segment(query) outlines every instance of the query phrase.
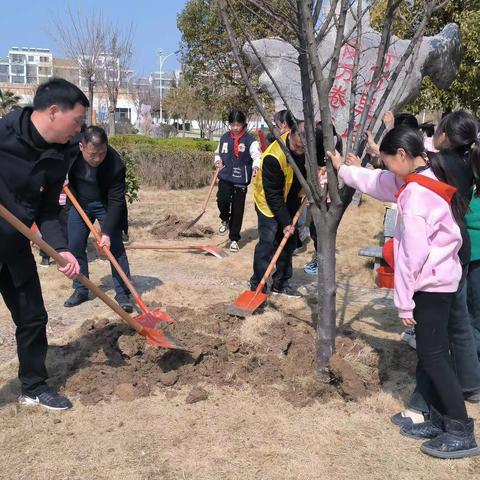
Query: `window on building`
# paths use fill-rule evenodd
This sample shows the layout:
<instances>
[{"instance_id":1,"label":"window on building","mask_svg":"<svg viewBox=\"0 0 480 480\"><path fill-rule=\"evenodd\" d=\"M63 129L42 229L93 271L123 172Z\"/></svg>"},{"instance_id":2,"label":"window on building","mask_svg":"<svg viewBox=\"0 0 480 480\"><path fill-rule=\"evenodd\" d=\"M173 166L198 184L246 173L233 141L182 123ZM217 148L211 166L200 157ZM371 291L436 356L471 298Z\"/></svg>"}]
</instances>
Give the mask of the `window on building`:
<instances>
[{"instance_id":1,"label":"window on building","mask_svg":"<svg viewBox=\"0 0 480 480\"><path fill-rule=\"evenodd\" d=\"M10 57L12 63L24 63L25 61L26 56L25 55L17 54L11 54Z\"/></svg>"},{"instance_id":2,"label":"window on building","mask_svg":"<svg viewBox=\"0 0 480 480\"><path fill-rule=\"evenodd\" d=\"M28 62L34 62L34 56L28 56Z\"/></svg>"},{"instance_id":3,"label":"window on building","mask_svg":"<svg viewBox=\"0 0 480 480\"><path fill-rule=\"evenodd\" d=\"M37 74L37 66L35 65L27 65L27 75L30 76L36 76Z\"/></svg>"},{"instance_id":4,"label":"window on building","mask_svg":"<svg viewBox=\"0 0 480 480\"><path fill-rule=\"evenodd\" d=\"M0 72L0 83L9 83L9 76Z\"/></svg>"},{"instance_id":5,"label":"window on building","mask_svg":"<svg viewBox=\"0 0 480 480\"><path fill-rule=\"evenodd\" d=\"M0 75L5 74L7 74L8 76L9 70L9 66L7 65L0 65Z\"/></svg>"},{"instance_id":6,"label":"window on building","mask_svg":"<svg viewBox=\"0 0 480 480\"><path fill-rule=\"evenodd\" d=\"M33 76L27 76L27 83L30 84L34 84L38 83L38 81L36 76L32 77Z\"/></svg>"},{"instance_id":7,"label":"window on building","mask_svg":"<svg viewBox=\"0 0 480 480\"><path fill-rule=\"evenodd\" d=\"M49 57L41 56L40 57L40 62L43 63L48 63L49 61Z\"/></svg>"},{"instance_id":8,"label":"window on building","mask_svg":"<svg viewBox=\"0 0 480 480\"><path fill-rule=\"evenodd\" d=\"M131 109L129 108L116 108L115 113L115 119L116 121L129 120L131 119Z\"/></svg>"},{"instance_id":9,"label":"window on building","mask_svg":"<svg viewBox=\"0 0 480 480\"><path fill-rule=\"evenodd\" d=\"M51 71L49 67L38 67L38 74L43 76L47 76L51 74Z\"/></svg>"},{"instance_id":10,"label":"window on building","mask_svg":"<svg viewBox=\"0 0 480 480\"><path fill-rule=\"evenodd\" d=\"M11 65L11 71L12 75L24 75L25 71L24 65Z\"/></svg>"},{"instance_id":11,"label":"window on building","mask_svg":"<svg viewBox=\"0 0 480 480\"><path fill-rule=\"evenodd\" d=\"M21 84L25 83L25 78L24 76L12 75L12 83L16 83L17 84L21 83Z\"/></svg>"}]
</instances>

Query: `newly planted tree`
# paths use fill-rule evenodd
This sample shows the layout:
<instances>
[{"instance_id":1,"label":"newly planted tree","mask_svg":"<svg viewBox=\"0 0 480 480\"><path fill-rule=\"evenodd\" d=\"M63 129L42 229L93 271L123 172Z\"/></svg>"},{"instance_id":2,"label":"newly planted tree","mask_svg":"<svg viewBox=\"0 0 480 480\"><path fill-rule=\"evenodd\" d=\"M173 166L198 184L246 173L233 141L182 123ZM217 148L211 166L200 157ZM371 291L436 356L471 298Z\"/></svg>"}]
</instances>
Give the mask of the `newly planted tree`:
<instances>
[{"instance_id":1,"label":"newly planted tree","mask_svg":"<svg viewBox=\"0 0 480 480\"><path fill-rule=\"evenodd\" d=\"M429 74L436 84L444 88L454 79L461 56L458 29L452 24L432 40L423 36L432 14L445 5L444 1L424 1L418 11L415 34L410 40L403 40L393 35L393 29L402 1L388 0L385 6L385 16L380 33L370 26L370 11L376 2L341 0L322 1L300 0L287 2L288 13L282 12L282 20L289 35L279 35L274 39L253 40L246 23L242 23L231 0L217 0L221 15L241 77L261 114L274 134L273 126L244 64L242 52L260 72L260 83L274 98L277 109L286 108L305 121L306 178L298 169L286 145L277 137L307 195L318 234L318 262L317 369L321 375L335 349L336 323L336 296L335 247L338 226L352 197L352 190L340 184L331 163L327 159L328 184L322 188L319 182L315 125L317 121L321 121L325 150L333 150L335 144L332 123L343 140L345 150L362 156L364 145L364 134L367 129L375 129L381 135L380 120L386 110L398 111L418 93L422 72ZM277 16L274 1L245 0L242 4L263 9L258 19L267 23ZM247 40L241 46L232 27L233 18Z\"/></svg>"}]
</instances>

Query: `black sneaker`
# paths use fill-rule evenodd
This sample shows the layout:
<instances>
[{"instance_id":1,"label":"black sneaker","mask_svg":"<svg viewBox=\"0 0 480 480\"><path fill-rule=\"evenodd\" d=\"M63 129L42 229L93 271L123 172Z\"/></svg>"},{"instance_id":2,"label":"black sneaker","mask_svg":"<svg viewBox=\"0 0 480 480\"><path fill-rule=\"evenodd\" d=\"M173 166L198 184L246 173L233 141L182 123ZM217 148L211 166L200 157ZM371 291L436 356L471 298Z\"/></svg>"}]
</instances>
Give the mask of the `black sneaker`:
<instances>
[{"instance_id":1,"label":"black sneaker","mask_svg":"<svg viewBox=\"0 0 480 480\"><path fill-rule=\"evenodd\" d=\"M464 400L470 403L480 403L480 390L475 390L475 391L464 393Z\"/></svg>"},{"instance_id":2,"label":"black sneaker","mask_svg":"<svg viewBox=\"0 0 480 480\"><path fill-rule=\"evenodd\" d=\"M53 410L66 410L72 408L72 404L66 397L62 396L57 393L48 390L34 397L27 395L22 395L17 399L21 405L30 406L41 406L48 409Z\"/></svg>"},{"instance_id":3,"label":"black sneaker","mask_svg":"<svg viewBox=\"0 0 480 480\"><path fill-rule=\"evenodd\" d=\"M277 295L281 295L293 298L300 298L303 296L302 295L298 290L294 288L289 285L286 285L281 288L272 287L272 294Z\"/></svg>"},{"instance_id":4,"label":"black sneaker","mask_svg":"<svg viewBox=\"0 0 480 480\"><path fill-rule=\"evenodd\" d=\"M48 268L50 265L50 259L47 257L42 257L41 261L39 265L44 268Z\"/></svg>"},{"instance_id":5,"label":"black sneaker","mask_svg":"<svg viewBox=\"0 0 480 480\"><path fill-rule=\"evenodd\" d=\"M134 308L129 296L125 295L124 295L116 297L117 304L118 303L123 310L127 313L132 313L134 309Z\"/></svg>"},{"instance_id":6,"label":"black sneaker","mask_svg":"<svg viewBox=\"0 0 480 480\"><path fill-rule=\"evenodd\" d=\"M411 416L408 415L409 410L403 411L393 415L390 419L393 424L400 427L409 426L416 424L425 422L429 418L424 413L420 412L416 412L410 411L413 413L418 413L418 416L415 417L416 422ZM419 421L417 420L423 416L423 421Z\"/></svg>"},{"instance_id":7,"label":"black sneaker","mask_svg":"<svg viewBox=\"0 0 480 480\"><path fill-rule=\"evenodd\" d=\"M77 306L89 300L88 293L79 292L78 290L75 290L73 294L64 302L64 307L68 308Z\"/></svg>"}]
</instances>

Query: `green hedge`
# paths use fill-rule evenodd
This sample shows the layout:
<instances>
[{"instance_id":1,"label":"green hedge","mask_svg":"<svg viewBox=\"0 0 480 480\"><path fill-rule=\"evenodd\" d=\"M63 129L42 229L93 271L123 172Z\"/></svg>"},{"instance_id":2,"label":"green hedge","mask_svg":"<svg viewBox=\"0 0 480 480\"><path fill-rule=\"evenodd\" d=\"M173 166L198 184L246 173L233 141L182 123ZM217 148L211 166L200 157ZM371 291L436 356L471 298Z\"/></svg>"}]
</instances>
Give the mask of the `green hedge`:
<instances>
[{"instance_id":1,"label":"green hedge","mask_svg":"<svg viewBox=\"0 0 480 480\"><path fill-rule=\"evenodd\" d=\"M190 149L168 148L161 144L143 144L139 143L120 146L114 145L126 161L132 166L130 182L137 187L137 180L141 187L153 187L163 189L186 189L199 188L209 184L213 171L213 153L208 151L195 151Z\"/></svg>"},{"instance_id":2,"label":"green hedge","mask_svg":"<svg viewBox=\"0 0 480 480\"><path fill-rule=\"evenodd\" d=\"M137 145L155 145L170 150L184 150L195 151L214 152L217 146L217 142L195 138L155 138L142 135L117 135L119 136L114 136L109 139L110 144L115 148L125 147Z\"/></svg>"}]
</instances>

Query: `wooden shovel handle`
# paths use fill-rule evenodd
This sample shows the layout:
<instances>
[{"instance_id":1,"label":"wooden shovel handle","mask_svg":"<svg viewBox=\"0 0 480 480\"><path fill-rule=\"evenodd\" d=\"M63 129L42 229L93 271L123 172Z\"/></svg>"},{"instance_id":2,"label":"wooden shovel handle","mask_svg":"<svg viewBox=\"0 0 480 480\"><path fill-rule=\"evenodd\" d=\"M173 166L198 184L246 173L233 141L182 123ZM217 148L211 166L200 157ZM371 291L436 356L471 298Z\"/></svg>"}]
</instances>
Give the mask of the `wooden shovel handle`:
<instances>
[{"instance_id":1,"label":"wooden shovel handle","mask_svg":"<svg viewBox=\"0 0 480 480\"><path fill-rule=\"evenodd\" d=\"M102 250L117 272L131 293L135 298L136 302L143 311L146 307L135 288L113 255L108 247L104 246L103 245ZM101 240L101 235L94 226L85 212L78 202L68 186L64 186L64 191L71 202L79 214L94 236L98 245Z\"/></svg>"},{"instance_id":2,"label":"wooden shovel handle","mask_svg":"<svg viewBox=\"0 0 480 480\"><path fill-rule=\"evenodd\" d=\"M276 251L265 273L256 290L257 293L261 291L264 287L278 260L291 234L285 234ZM292 227L295 227L301 214L301 213L307 202L307 198L304 196L300 207L297 211L292 221Z\"/></svg>"},{"instance_id":3,"label":"wooden shovel handle","mask_svg":"<svg viewBox=\"0 0 480 480\"><path fill-rule=\"evenodd\" d=\"M215 185L217 179L220 171L220 168L216 168L216 170L213 176L208 193L205 201L202 208L202 213L206 212L207 206L209 201Z\"/></svg>"},{"instance_id":4,"label":"wooden shovel handle","mask_svg":"<svg viewBox=\"0 0 480 480\"><path fill-rule=\"evenodd\" d=\"M49 256L54 259L56 263L62 267L66 266L68 262L55 250L43 240L36 235L24 224L0 203L0 216L37 246ZM134 319L129 315L114 301L103 292L103 291L87 278L80 273L76 278L80 282L97 296L129 325L139 333L144 332L144 328Z\"/></svg>"}]
</instances>

